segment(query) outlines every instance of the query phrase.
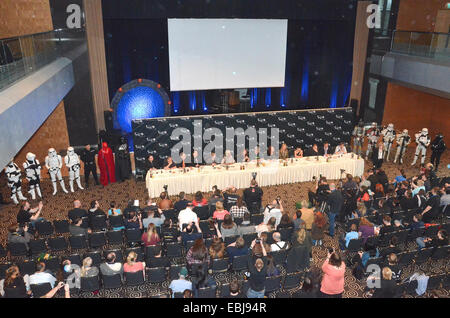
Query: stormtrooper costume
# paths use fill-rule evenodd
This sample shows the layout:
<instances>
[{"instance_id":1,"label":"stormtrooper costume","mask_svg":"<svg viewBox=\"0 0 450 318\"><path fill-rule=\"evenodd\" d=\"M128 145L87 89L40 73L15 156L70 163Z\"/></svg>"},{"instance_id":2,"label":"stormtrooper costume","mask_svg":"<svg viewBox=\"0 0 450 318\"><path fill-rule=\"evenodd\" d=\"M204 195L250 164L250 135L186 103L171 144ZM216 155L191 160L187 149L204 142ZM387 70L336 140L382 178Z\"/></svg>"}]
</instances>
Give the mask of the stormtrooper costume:
<instances>
[{"instance_id":1,"label":"stormtrooper costume","mask_svg":"<svg viewBox=\"0 0 450 318\"><path fill-rule=\"evenodd\" d=\"M11 160L11 161L5 169L5 173L7 177L8 183L8 187L12 188L11 189L11 198L16 205L19 204L18 199L23 200L28 200L23 196L21 188L21 171L19 167Z\"/></svg>"},{"instance_id":2,"label":"stormtrooper costume","mask_svg":"<svg viewBox=\"0 0 450 318\"><path fill-rule=\"evenodd\" d=\"M362 120L360 120L358 124L354 129L353 134L354 138L353 143L353 152L358 155L361 155L362 149L362 147L364 143L364 134L365 136L364 124Z\"/></svg>"},{"instance_id":3,"label":"stormtrooper costume","mask_svg":"<svg viewBox=\"0 0 450 318\"><path fill-rule=\"evenodd\" d=\"M404 129L402 133L398 136L396 141L397 143L397 149L394 161L394 163L397 163L397 161L401 164L403 164L403 157L406 151L407 147L410 143L411 142L411 138L408 134L408 130Z\"/></svg>"},{"instance_id":4,"label":"stormtrooper costume","mask_svg":"<svg viewBox=\"0 0 450 318\"><path fill-rule=\"evenodd\" d=\"M42 198L42 196L40 188L41 166L39 162L36 158L36 155L32 153L27 153L26 157L26 161L22 164L26 175L26 178L29 182L29 191L28 191L31 195L33 200L37 199L36 198L36 191L38 196Z\"/></svg>"},{"instance_id":5,"label":"stormtrooper costume","mask_svg":"<svg viewBox=\"0 0 450 318\"><path fill-rule=\"evenodd\" d=\"M65 193L69 193L68 192L65 187L64 181L62 177L61 171L62 165L62 160L61 156L57 154L56 150L54 148L50 148L48 151L48 156L46 156L45 161L45 165L50 175L53 186L53 194L54 196L57 192L57 181L59 181L62 189Z\"/></svg>"},{"instance_id":6,"label":"stormtrooper costume","mask_svg":"<svg viewBox=\"0 0 450 318\"><path fill-rule=\"evenodd\" d=\"M419 156L420 152L422 152L421 164L424 164L426 156L426 152L427 148L430 144L431 140L429 136L428 135L428 130L427 128L423 128L421 132L416 134L415 135L415 140L417 144L415 155L413 162L411 165L415 165Z\"/></svg>"},{"instance_id":7,"label":"stormtrooper costume","mask_svg":"<svg viewBox=\"0 0 450 318\"><path fill-rule=\"evenodd\" d=\"M384 155L385 160L388 162L393 142L394 142L396 135L396 133L394 129L394 125L391 123L380 133L383 135L384 149L385 152Z\"/></svg>"},{"instance_id":8,"label":"stormtrooper costume","mask_svg":"<svg viewBox=\"0 0 450 318\"><path fill-rule=\"evenodd\" d=\"M368 145L366 153L366 156L368 159L373 150L377 148L377 145L379 138L380 133L376 123L374 121L371 126L367 131Z\"/></svg>"},{"instance_id":9,"label":"stormtrooper costume","mask_svg":"<svg viewBox=\"0 0 450 318\"><path fill-rule=\"evenodd\" d=\"M73 182L75 179L79 189L83 190L84 189L81 185L80 176L80 160L78 156L74 151L74 147L69 147L67 150L67 154L64 158L65 164L67 167L69 171L69 176L70 192L74 192Z\"/></svg>"}]
</instances>

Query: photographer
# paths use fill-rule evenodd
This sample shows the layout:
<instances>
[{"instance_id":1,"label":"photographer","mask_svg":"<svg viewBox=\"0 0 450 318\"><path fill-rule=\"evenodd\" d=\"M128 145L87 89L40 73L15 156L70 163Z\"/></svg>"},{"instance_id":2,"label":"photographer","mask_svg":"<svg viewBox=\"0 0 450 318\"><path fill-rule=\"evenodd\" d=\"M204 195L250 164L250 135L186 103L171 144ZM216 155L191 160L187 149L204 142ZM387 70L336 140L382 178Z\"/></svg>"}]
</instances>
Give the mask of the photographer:
<instances>
[{"instance_id":1,"label":"photographer","mask_svg":"<svg viewBox=\"0 0 450 318\"><path fill-rule=\"evenodd\" d=\"M126 229L141 229L142 231L143 227L142 217L141 213L136 213L135 211L131 211L128 216L128 218L125 225Z\"/></svg>"},{"instance_id":2,"label":"photographer","mask_svg":"<svg viewBox=\"0 0 450 318\"><path fill-rule=\"evenodd\" d=\"M265 284L267 273L267 253L263 243L261 239L256 239L252 242L251 247L252 251L256 244L260 245L262 252L262 257L258 258L254 261L250 256L248 259L248 267L250 276L248 280L249 282L249 288L247 292L247 298L264 298L265 290Z\"/></svg>"},{"instance_id":3,"label":"photographer","mask_svg":"<svg viewBox=\"0 0 450 318\"><path fill-rule=\"evenodd\" d=\"M256 214L260 213L262 197L263 195L263 191L258 185L255 179L251 179L250 187L244 190L243 194L243 198L251 214Z\"/></svg>"},{"instance_id":4,"label":"photographer","mask_svg":"<svg viewBox=\"0 0 450 318\"><path fill-rule=\"evenodd\" d=\"M315 189L315 193L310 190L308 193L308 196L311 203L315 203L320 205L320 212L324 212L328 196L331 192L326 178L321 175L317 181Z\"/></svg>"},{"instance_id":5,"label":"photographer","mask_svg":"<svg viewBox=\"0 0 450 318\"><path fill-rule=\"evenodd\" d=\"M29 232L28 234L28 225L26 225L22 228L16 223L17 224L13 224L8 227L8 244L11 243L25 243L28 249L28 244L33 237Z\"/></svg>"},{"instance_id":6,"label":"photographer","mask_svg":"<svg viewBox=\"0 0 450 318\"><path fill-rule=\"evenodd\" d=\"M158 204L159 209L164 210L172 209L173 208L173 204L171 200L169 198L167 191L167 186L165 186L165 191L160 194L160 199L159 206Z\"/></svg>"},{"instance_id":7,"label":"photographer","mask_svg":"<svg viewBox=\"0 0 450 318\"><path fill-rule=\"evenodd\" d=\"M281 197L277 197L276 199L272 201L272 203L267 205L264 210L264 223L267 223L270 218L275 217L276 221L275 227L277 227L279 224L281 220L282 215L284 211L284 209L282 205Z\"/></svg>"},{"instance_id":8,"label":"photographer","mask_svg":"<svg viewBox=\"0 0 450 318\"><path fill-rule=\"evenodd\" d=\"M40 217L41 212L43 207L43 204L41 200L36 208L31 208L29 201L25 201L21 207L21 208L18 213L17 218L17 222L21 226L22 226L27 223L30 223L34 228L34 224L40 221L44 221L44 218Z\"/></svg>"}]
</instances>

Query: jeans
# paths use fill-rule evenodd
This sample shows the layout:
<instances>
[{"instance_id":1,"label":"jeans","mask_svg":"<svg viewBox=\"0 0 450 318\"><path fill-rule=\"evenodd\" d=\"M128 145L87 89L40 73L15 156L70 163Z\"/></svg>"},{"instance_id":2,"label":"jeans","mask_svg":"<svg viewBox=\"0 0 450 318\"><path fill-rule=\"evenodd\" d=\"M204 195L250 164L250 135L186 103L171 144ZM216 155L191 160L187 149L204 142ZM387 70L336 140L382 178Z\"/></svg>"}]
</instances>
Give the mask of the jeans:
<instances>
[{"instance_id":1,"label":"jeans","mask_svg":"<svg viewBox=\"0 0 450 318\"><path fill-rule=\"evenodd\" d=\"M30 223L32 227L35 227L35 224L43 221L47 221L42 217L37 218L39 219L34 220L30 220Z\"/></svg>"},{"instance_id":2,"label":"jeans","mask_svg":"<svg viewBox=\"0 0 450 318\"><path fill-rule=\"evenodd\" d=\"M322 244L322 240L312 240L313 245L316 246L321 246Z\"/></svg>"},{"instance_id":3,"label":"jeans","mask_svg":"<svg viewBox=\"0 0 450 318\"><path fill-rule=\"evenodd\" d=\"M417 245L418 243L418 250L421 250L419 249L425 248L426 244L425 245L424 239L423 237L419 237L416 240Z\"/></svg>"},{"instance_id":4,"label":"jeans","mask_svg":"<svg viewBox=\"0 0 450 318\"><path fill-rule=\"evenodd\" d=\"M255 291L250 288L249 288L247 292L247 298L264 298L265 290L265 289L261 291Z\"/></svg>"},{"instance_id":5,"label":"jeans","mask_svg":"<svg viewBox=\"0 0 450 318\"><path fill-rule=\"evenodd\" d=\"M335 223L336 213L330 213L332 212L328 213L329 221L329 235L332 237L334 237L335 227Z\"/></svg>"}]
</instances>

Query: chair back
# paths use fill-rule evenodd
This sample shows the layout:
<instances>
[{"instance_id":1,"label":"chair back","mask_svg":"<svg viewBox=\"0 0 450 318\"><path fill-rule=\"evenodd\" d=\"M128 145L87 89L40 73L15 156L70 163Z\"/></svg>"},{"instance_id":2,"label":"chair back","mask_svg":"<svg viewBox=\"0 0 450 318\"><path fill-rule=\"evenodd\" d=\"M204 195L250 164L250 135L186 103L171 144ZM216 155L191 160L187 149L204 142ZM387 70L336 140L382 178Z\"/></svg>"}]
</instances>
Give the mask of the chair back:
<instances>
[{"instance_id":1,"label":"chair back","mask_svg":"<svg viewBox=\"0 0 450 318\"><path fill-rule=\"evenodd\" d=\"M96 276L90 277L81 277L80 280L81 287L81 291L86 292L92 292L96 291L100 289L99 278L99 277L97 274Z\"/></svg>"},{"instance_id":2,"label":"chair back","mask_svg":"<svg viewBox=\"0 0 450 318\"><path fill-rule=\"evenodd\" d=\"M69 239L70 245L72 249L83 249L87 248L87 240L85 235L76 235L74 236L70 236Z\"/></svg>"},{"instance_id":3,"label":"chair back","mask_svg":"<svg viewBox=\"0 0 450 318\"><path fill-rule=\"evenodd\" d=\"M34 298L39 298L44 296L49 292L52 290L51 284L49 283L44 283L40 284L31 284L30 287Z\"/></svg>"},{"instance_id":4,"label":"chair back","mask_svg":"<svg viewBox=\"0 0 450 318\"><path fill-rule=\"evenodd\" d=\"M112 275L102 275L103 287L106 289L110 289L119 288L122 286L122 282L121 275L119 274L116 274Z\"/></svg>"},{"instance_id":5,"label":"chair back","mask_svg":"<svg viewBox=\"0 0 450 318\"><path fill-rule=\"evenodd\" d=\"M136 286L144 284L144 275L143 271L138 271L136 272L125 272L125 277L126 285L131 286Z\"/></svg>"}]
</instances>

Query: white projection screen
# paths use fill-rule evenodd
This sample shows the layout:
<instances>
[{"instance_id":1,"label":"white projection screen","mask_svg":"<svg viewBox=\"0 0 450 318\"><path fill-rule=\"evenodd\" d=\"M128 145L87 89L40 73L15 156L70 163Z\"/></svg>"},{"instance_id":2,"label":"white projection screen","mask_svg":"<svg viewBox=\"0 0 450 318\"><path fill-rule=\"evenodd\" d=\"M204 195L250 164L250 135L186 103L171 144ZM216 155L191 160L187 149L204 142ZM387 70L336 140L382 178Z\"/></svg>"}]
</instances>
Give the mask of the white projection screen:
<instances>
[{"instance_id":1,"label":"white projection screen","mask_svg":"<svg viewBox=\"0 0 450 318\"><path fill-rule=\"evenodd\" d=\"M170 91L221 89L275 87L284 87L285 77L287 32L287 20L283 19L168 19L169 60L170 76Z\"/></svg>"}]
</instances>

